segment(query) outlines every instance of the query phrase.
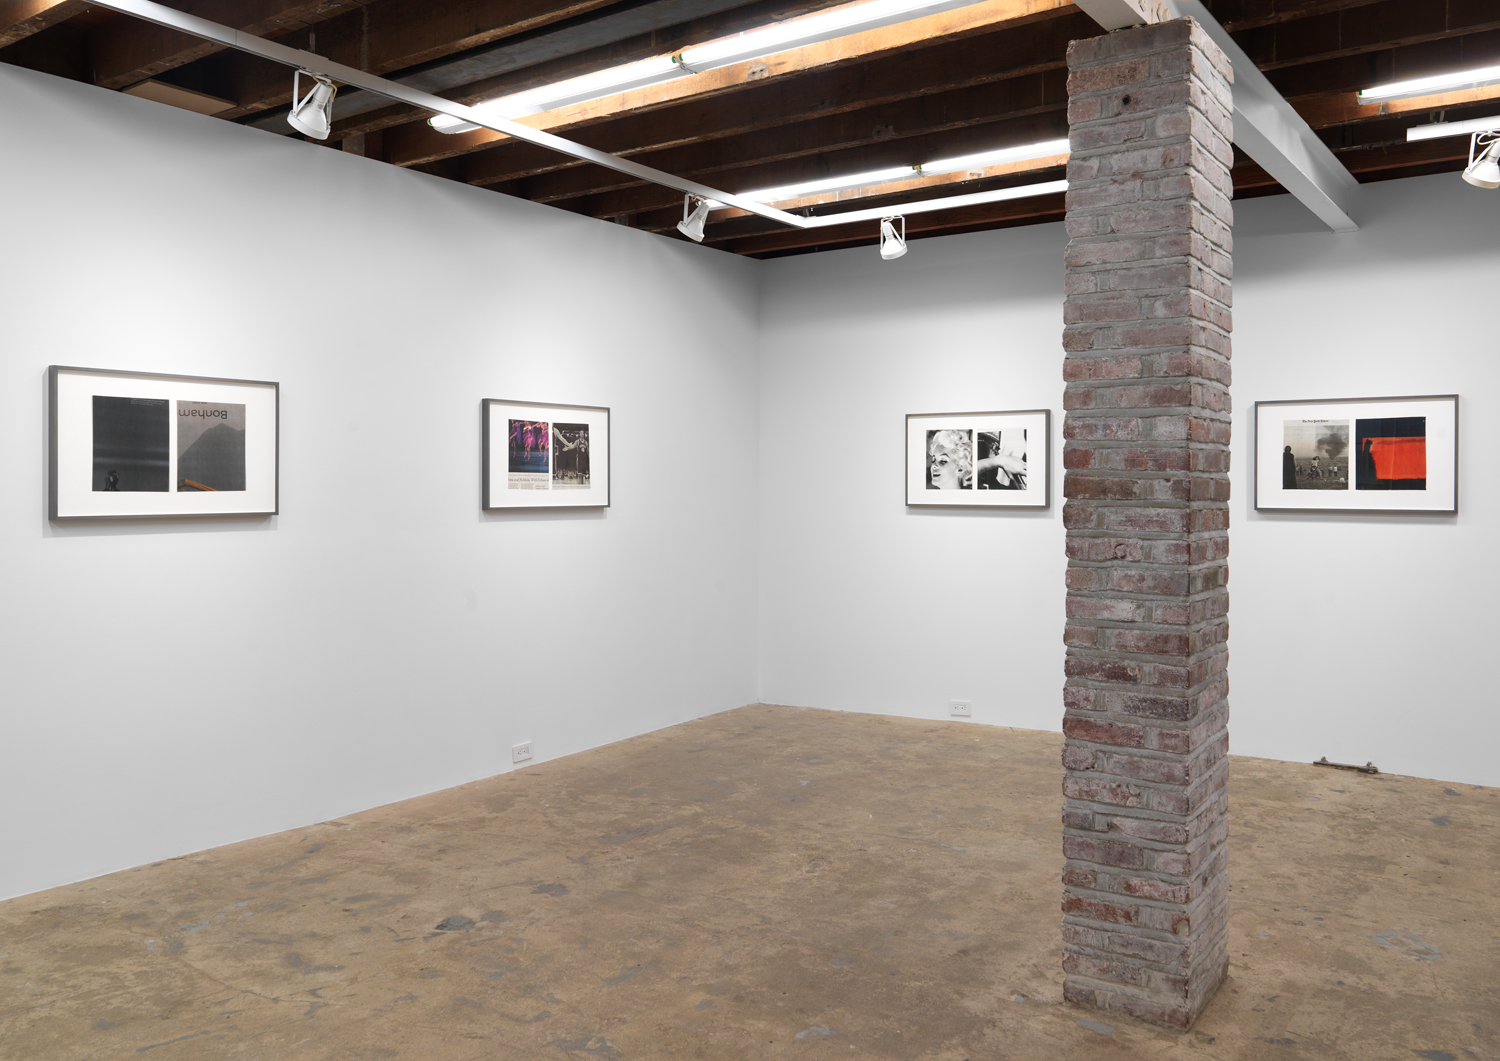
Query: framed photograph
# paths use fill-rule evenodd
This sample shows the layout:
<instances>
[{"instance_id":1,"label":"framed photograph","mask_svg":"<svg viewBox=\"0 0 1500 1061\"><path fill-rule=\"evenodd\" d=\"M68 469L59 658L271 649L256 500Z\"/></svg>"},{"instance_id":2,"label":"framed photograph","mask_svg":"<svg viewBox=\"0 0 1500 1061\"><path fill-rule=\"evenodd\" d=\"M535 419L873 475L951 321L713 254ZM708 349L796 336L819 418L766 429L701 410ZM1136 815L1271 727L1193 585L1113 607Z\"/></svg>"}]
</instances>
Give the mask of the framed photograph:
<instances>
[{"instance_id":1,"label":"framed photograph","mask_svg":"<svg viewBox=\"0 0 1500 1061\"><path fill-rule=\"evenodd\" d=\"M573 507L607 507L610 503L610 473L609 408L486 399L482 403L482 508L487 511L526 508Z\"/></svg>"},{"instance_id":2,"label":"framed photograph","mask_svg":"<svg viewBox=\"0 0 1500 1061\"><path fill-rule=\"evenodd\" d=\"M1259 402L1255 405L1255 508L1259 511L1295 511L1457 514L1458 395Z\"/></svg>"},{"instance_id":3,"label":"framed photograph","mask_svg":"<svg viewBox=\"0 0 1500 1061\"><path fill-rule=\"evenodd\" d=\"M278 511L279 384L271 382L53 366L49 368L49 518L59 520L272 515Z\"/></svg>"},{"instance_id":4,"label":"framed photograph","mask_svg":"<svg viewBox=\"0 0 1500 1061\"><path fill-rule=\"evenodd\" d=\"M1050 503L1050 410L912 414L906 416L906 504L910 506L942 506L1046 509Z\"/></svg>"}]
</instances>

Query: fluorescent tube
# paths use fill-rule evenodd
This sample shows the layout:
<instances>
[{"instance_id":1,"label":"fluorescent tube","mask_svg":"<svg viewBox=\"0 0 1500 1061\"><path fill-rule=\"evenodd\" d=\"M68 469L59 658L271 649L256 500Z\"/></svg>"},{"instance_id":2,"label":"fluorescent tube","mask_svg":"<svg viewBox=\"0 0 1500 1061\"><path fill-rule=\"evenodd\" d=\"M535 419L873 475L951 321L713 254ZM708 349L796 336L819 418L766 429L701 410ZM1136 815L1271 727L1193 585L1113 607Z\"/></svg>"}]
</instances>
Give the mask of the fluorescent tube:
<instances>
[{"instance_id":1,"label":"fluorescent tube","mask_svg":"<svg viewBox=\"0 0 1500 1061\"><path fill-rule=\"evenodd\" d=\"M1463 135L1500 129L1500 114L1488 117L1458 122L1437 123L1408 128L1406 139L1410 142L1450 136Z\"/></svg>"},{"instance_id":2,"label":"fluorescent tube","mask_svg":"<svg viewBox=\"0 0 1500 1061\"><path fill-rule=\"evenodd\" d=\"M970 5L978 0L871 0L871 2L743 33L737 36L686 49L680 55L681 64L693 72L700 72L767 55Z\"/></svg>"},{"instance_id":3,"label":"fluorescent tube","mask_svg":"<svg viewBox=\"0 0 1500 1061\"><path fill-rule=\"evenodd\" d=\"M988 167L1005 163L1069 153L1069 142L1066 137L1002 150L978 153L923 163L920 168L923 174L934 175Z\"/></svg>"},{"instance_id":4,"label":"fluorescent tube","mask_svg":"<svg viewBox=\"0 0 1500 1061\"><path fill-rule=\"evenodd\" d=\"M1361 104L1375 104L1388 101L1492 85L1500 83L1500 66L1490 66L1465 71L1395 82L1359 91L1357 97Z\"/></svg>"},{"instance_id":5,"label":"fluorescent tube","mask_svg":"<svg viewBox=\"0 0 1500 1061\"><path fill-rule=\"evenodd\" d=\"M480 105L479 109L510 119L584 102L799 47L973 4L981 0L873 0L826 14L790 21L687 49L677 56L652 58L502 97ZM440 114L428 120L437 131L454 134L476 130L481 126Z\"/></svg>"},{"instance_id":6,"label":"fluorescent tube","mask_svg":"<svg viewBox=\"0 0 1500 1061\"><path fill-rule=\"evenodd\" d=\"M831 192L910 179L926 175L937 175L1068 153L1068 139L1055 140L934 161L917 167L902 166L742 193L743 197L759 202L776 202Z\"/></svg>"},{"instance_id":7,"label":"fluorescent tube","mask_svg":"<svg viewBox=\"0 0 1500 1061\"><path fill-rule=\"evenodd\" d=\"M819 215L804 219L798 227L807 228L826 227L893 216L960 208L989 203L1036 196L1067 191L1068 183L1065 179L1054 181L941 198L937 198L867 209Z\"/></svg>"},{"instance_id":8,"label":"fluorescent tube","mask_svg":"<svg viewBox=\"0 0 1500 1061\"><path fill-rule=\"evenodd\" d=\"M742 193L743 197L759 202L774 202L910 178L919 175L913 166L899 166L841 177L830 178Z\"/></svg>"}]
</instances>

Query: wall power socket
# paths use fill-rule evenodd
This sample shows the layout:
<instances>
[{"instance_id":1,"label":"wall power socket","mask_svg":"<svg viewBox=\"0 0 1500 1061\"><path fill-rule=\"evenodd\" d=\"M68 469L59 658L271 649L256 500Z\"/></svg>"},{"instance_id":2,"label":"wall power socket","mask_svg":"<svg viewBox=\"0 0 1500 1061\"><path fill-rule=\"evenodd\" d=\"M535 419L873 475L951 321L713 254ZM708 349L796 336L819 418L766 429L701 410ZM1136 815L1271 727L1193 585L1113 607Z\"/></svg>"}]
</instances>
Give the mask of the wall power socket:
<instances>
[{"instance_id":1,"label":"wall power socket","mask_svg":"<svg viewBox=\"0 0 1500 1061\"><path fill-rule=\"evenodd\" d=\"M970 701L964 700L954 700L950 702L950 712L952 716L961 717L972 717L972 705Z\"/></svg>"},{"instance_id":2,"label":"wall power socket","mask_svg":"<svg viewBox=\"0 0 1500 1061\"><path fill-rule=\"evenodd\" d=\"M512 759L513 763L531 759L532 755L531 741L519 744L514 745L512 749Z\"/></svg>"}]
</instances>

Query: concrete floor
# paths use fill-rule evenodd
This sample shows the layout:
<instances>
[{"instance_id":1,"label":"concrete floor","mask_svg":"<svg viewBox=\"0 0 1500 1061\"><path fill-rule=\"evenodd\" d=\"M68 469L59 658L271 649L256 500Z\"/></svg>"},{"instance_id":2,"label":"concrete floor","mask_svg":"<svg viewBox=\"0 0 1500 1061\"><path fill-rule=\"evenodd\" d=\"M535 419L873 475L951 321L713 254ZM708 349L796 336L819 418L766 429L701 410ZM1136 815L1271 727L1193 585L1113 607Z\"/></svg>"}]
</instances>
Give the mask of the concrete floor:
<instances>
[{"instance_id":1,"label":"concrete floor","mask_svg":"<svg viewBox=\"0 0 1500 1061\"><path fill-rule=\"evenodd\" d=\"M0 1058L31 1061L121 1058L370 1059L900 1058L930 1061L1127 1058L1423 1059L1500 1059L1500 791L1235 757L1231 777L1231 977L1192 1030L1178 1033L1062 1004L1060 960L1060 735L980 726L755 705L415 800L0 903Z\"/></svg>"}]
</instances>

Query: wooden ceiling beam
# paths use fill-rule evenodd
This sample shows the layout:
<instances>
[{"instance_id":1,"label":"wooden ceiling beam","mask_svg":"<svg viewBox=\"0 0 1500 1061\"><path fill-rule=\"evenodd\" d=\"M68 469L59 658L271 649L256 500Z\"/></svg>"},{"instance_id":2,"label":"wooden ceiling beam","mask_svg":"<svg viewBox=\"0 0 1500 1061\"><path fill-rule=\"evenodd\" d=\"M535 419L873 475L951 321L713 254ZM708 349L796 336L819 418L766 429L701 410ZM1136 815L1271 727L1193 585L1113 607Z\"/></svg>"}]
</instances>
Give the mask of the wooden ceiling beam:
<instances>
[{"instance_id":1,"label":"wooden ceiling beam","mask_svg":"<svg viewBox=\"0 0 1500 1061\"><path fill-rule=\"evenodd\" d=\"M134 18L114 18L90 30L89 47L96 85L119 90L223 50L219 44ZM203 0L181 7L188 13L262 37L276 37L327 19L331 13L343 16L353 6L368 4L373 0Z\"/></svg>"},{"instance_id":2,"label":"wooden ceiling beam","mask_svg":"<svg viewBox=\"0 0 1500 1061\"><path fill-rule=\"evenodd\" d=\"M1355 92L1347 92L1291 99L1292 105L1315 130L1342 128L1402 116L1406 125L1418 125L1443 120L1454 121L1500 112L1494 101L1500 100L1500 85L1485 87L1416 98L1390 101L1376 105L1361 104ZM1432 115L1447 113L1464 114L1463 118L1451 115L1441 119Z\"/></svg>"},{"instance_id":3,"label":"wooden ceiling beam","mask_svg":"<svg viewBox=\"0 0 1500 1061\"><path fill-rule=\"evenodd\" d=\"M1379 84L1490 65L1500 64L1500 30L1488 30L1356 55L1315 61L1268 71L1267 78L1287 98L1352 91Z\"/></svg>"},{"instance_id":4,"label":"wooden ceiling beam","mask_svg":"<svg viewBox=\"0 0 1500 1061\"><path fill-rule=\"evenodd\" d=\"M1356 9L1380 2L1382 0L1210 0L1207 6L1225 29L1235 35L1262 27L1305 19L1333 12Z\"/></svg>"},{"instance_id":5,"label":"wooden ceiling beam","mask_svg":"<svg viewBox=\"0 0 1500 1061\"><path fill-rule=\"evenodd\" d=\"M890 164L930 162L936 149L946 158L973 150L997 149L1066 136L1066 71L1060 69L960 89L953 93L928 94L876 107L813 118L736 137L718 138L630 156L653 167L741 190L786 183L770 176L776 164L821 154L841 172L857 172L861 167L842 158L833 161L834 153L900 143L909 154ZM523 179L514 191L536 201L548 202L645 186L598 167L578 166ZM631 211L630 207L602 211L600 217ZM943 135L940 149L929 141L936 133Z\"/></svg>"},{"instance_id":6,"label":"wooden ceiling beam","mask_svg":"<svg viewBox=\"0 0 1500 1061\"><path fill-rule=\"evenodd\" d=\"M1055 138L1059 125L1066 136L1065 110L1060 109L1051 115L921 135L894 142L878 141L838 153L836 173L852 174L982 151L1008 142L1019 143ZM681 195L655 185L645 184L556 202L570 210L598 217L612 217L681 205ZM716 184L737 186L730 190L747 191L821 179L830 175L831 166L827 158L815 152L741 169L734 173L734 181L720 180ZM1040 172L1045 167L1039 162L1028 163L1023 169ZM513 191L526 195L524 181ZM1032 180L1050 179L1035 175Z\"/></svg>"},{"instance_id":7,"label":"wooden ceiling beam","mask_svg":"<svg viewBox=\"0 0 1500 1061\"><path fill-rule=\"evenodd\" d=\"M89 5L81 0L0 0L0 47L4 47L65 21L86 10Z\"/></svg>"},{"instance_id":8,"label":"wooden ceiling beam","mask_svg":"<svg viewBox=\"0 0 1500 1061\"><path fill-rule=\"evenodd\" d=\"M1500 7L1492 4L1483 11L1424 0L1381 0L1353 11L1341 11L1291 22L1279 23L1254 31L1234 35L1237 42L1263 72L1318 60L1322 61L1412 45L1452 36L1500 29Z\"/></svg>"},{"instance_id":9,"label":"wooden ceiling beam","mask_svg":"<svg viewBox=\"0 0 1500 1061\"><path fill-rule=\"evenodd\" d=\"M519 145L484 148L484 142L493 138L481 136L477 140L454 145L453 154L466 154L480 148L467 163L442 170L444 175L472 183L487 184L519 180L554 170L581 168L570 160L548 159L534 150L526 151ZM684 106L697 108L690 114L674 111L655 120L679 137L684 126L700 131L713 130L690 144L682 144L670 164L658 164L669 171L708 170L714 165L710 161L696 167L690 158L697 145L712 137L742 135L745 130L724 127L732 118L719 119L706 101L691 101ZM631 114L604 125L588 137L597 147L633 156L646 151L656 152L650 157L659 158L670 149L655 143L663 137L650 135L651 118ZM871 90L882 76L879 68L868 71L860 86L854 77L811 94L817 97L810 105L817 108L827 99L848 99L862 89ZM798 113L794 104L784 100L772 108L784 124L809 120L807 113ZM957 79L974 74L956 57L934 76ZM911 79L913 63L908 62L898 76ZM562 180L575 180L586 186L592 178L585 175ZM770 86L746 86L745 92L763 91ZM896 124L898 128L920 128L904 121ZM398 156L390 159L398 164L405 160ZM752 104L744 109L750 111L761 109ZM923 121L940 126L929 116ZM1015 30L996 39L1015 36ZM1034 42L1032 54L1038 54Z\"/></svg>"},{"instance_id":10,"label":"wooden ceiling beam","mask_svg":"<svg viewBox=\"0 0 1500 1061\"><path fill-rule=\"evenodd\" d=\"M659 149L716 135L728 135L890 100L1062 66L1067 42L1094 25L1066 0L990 0L984 3L798 49L646 88L519 119L525 125L588 141L591 146L611 152ZM490 148L494 159L511 138L485 130L449 137L419 122L390 131L387 160L398 165L416 165ZM501 167L489 180L511 179L515 174Z\"/></svg>"},{"instance_id":11,"label":"wooden ceiling beam","mask_svg":"<svg viewBox=\"0 0 1500 1061\"><path fill-rule=\"evenodd\" d=\"M569 20L555 27L459 54L447 62L429 63L416 73L398 76L396 80L461 103L472 104L545 83L553 83L657 55L684 42L715 39L836 6L848 0L645 0L627 8L608 10L596 18ZM335 105L334 138L426 119L430 113L355 90L340 94ZM249 122L258 127L285 131L278 114Z\"/></svg>"},{"instance_id":12,"label":"wooden ceiling beam","mask_svg":"<svg viewBox=\"0 0 1500 1061\"><path fill-rule=\"evenodd\" d=\"M838 71L823 77L786 80L754 85L740 94L696 99L670 110L624 116L587 132L586 141L601 149L631 156L739 136L858 111L919 96L942 94L956 77L1002 81L1060 70L1060 56L1082 15L1022 28L1001 38L930 50L915 50L904 61ZM500 144L443 166L442 175L481 185L509 181L574 165L571 160L545 159L514 144ZM741 158L740 165L754 160Z\"/></svg>"},{"instance_id":13,"label":"wooden ceiling beam","mask_svg":"<svg viewBox=\"0 0 1500 1061\"><path fill-rule=\"evenodd\" d=\"M566 19L586 15L609 4L613 0L470 0L461 4L438 4L428 0L376 0L361 8L328 19L316 24L317 55L382 76ZM291 73L279 65L226 49L200 63L194 73L206 92L236 101L237 106L220 116L228 118L239 117L291 102ZM310 27L299 27L281 35L281 44L307 50Z\"/></svg>"}]
</instances>

